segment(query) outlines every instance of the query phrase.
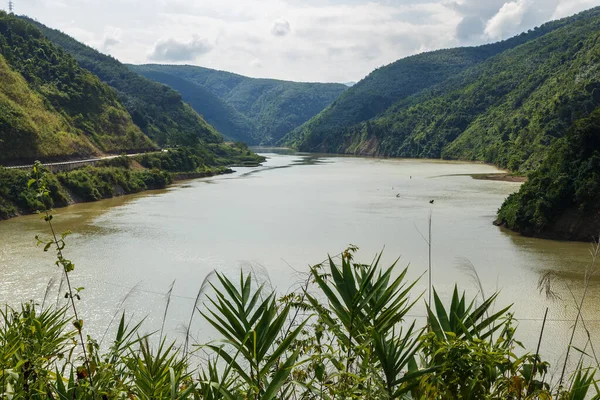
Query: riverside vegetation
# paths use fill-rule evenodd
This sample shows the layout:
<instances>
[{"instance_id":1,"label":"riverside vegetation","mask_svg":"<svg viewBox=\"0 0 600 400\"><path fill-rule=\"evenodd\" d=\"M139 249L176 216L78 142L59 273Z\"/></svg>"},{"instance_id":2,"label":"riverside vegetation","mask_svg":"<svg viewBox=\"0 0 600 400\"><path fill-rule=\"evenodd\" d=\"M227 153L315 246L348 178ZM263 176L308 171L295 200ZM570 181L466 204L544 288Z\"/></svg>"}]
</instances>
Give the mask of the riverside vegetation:
<instances>
[{"instance_id":1,"label":"riverside vegetation","mask_svg":"<svg viewBox=\"0 0 600 400\"><path fill-rule=\"evenodd\" d=\"M171 149L166 152L155 152L132 157L121 156L117 158L100 161L98 165L53 174L48 171L46 179L49 206L59 207L78 202L88 202L125 194L135 193L147 190L164 188L180 175L193 177L210 176L230 172L229 165L256 165L264 161L263 157L249 151L245 144L236 144L212 144L207 150L203 145L195 148L186 147ZM0 220L10 218L18 215L32 213L39 209L41 204L34 190L26 185L30 175L25 171L0 167ZM136 168L133 163L139 164Z\"/></svg>"},{"instance_id":2,"label":"riverside vegetation","mask_svg":"<svg viewBox=\"0 0 600 400\"><path fill-rule=\"evenodd\" d=\"M44 251L57 251L57 265L63 272L66 306L48 306L48 292L41 304L26 303L15 309L5 307L0 313L0 386L3 397L15 399L276 399L572 399L599 398L594 369L584 367L585 347L575 372L553 381L547 374L549 365L540 358L538 352L525 353L518 340L515 318L508 307L498 309L495 305L496 295L469 300L456 287L449 301L443 301L431 287L426 322L420 323L409 316L412 309L423 300L414 283L406 280L407 269L399 270L396 263L385 268L378 257L370 265L355 261L356 247L351 247L339 255L312 267L301 288L281 297L257 283L254 276L241 274L235 279L216 273L202 282L192 312L185 343L172 343L159 332L144 336L140 331L141 324L127 324L124 313L115 327L107 326L106 331L113 332L109 343L85 335L85 322L78 313L78 301L86 292L75 286L74 263L66 258L68 232L62 235L54 232L51 205L52 176L44 174L38 163L27 183L39 202L43 219L49 226L50 238L37 237ZM206 343L190 343L189 328L194 318L202 318L216 330L217 340ZM198 364L195 357L199 353L207 356ZM594 256L600 256L600 246L596 246ZM169 302L167 298L164 313L168 313Z\"/></svg>"},{"instance_id":3,"label":"riverside vegetation","mask_svg":"<svg viewBox=\"0 0 600 400\"><path fill-rule=\"evenodd\" d=\"M565 149L578 140L566 139L571 131L581 130L584 125L593 126L599 116L600 98L599 41L600 8L594 8L574 16L550 23L503 42L477 47L444 50L416 55L377 70L348 90L321 113L286 136L282 142L304 151L330 152L367 155L458 159L488 162L521 174L532 173L532 182L525 184L518 196L513 196L500 211L499 222L524 234L564 239L589 241L600 225L600 203L586 203L587 195L597 191L600 175L595 172L577 174L577 164L594 169L594 152L600 150L597 139L588 141L590 152ZM551 166L557 151L565 155L562 170ZM589 136L598 136L598 131L590 130Z\"/></svg>"},{"instance_id":4,"label":"riverside vegetation","mask_svg":"<svg viewBox=\"0 0 600 400\"><path fill-rule=\"evenodd\" d=\"M104 56L71 39L60 42L67 50L54 44L32 21L0 11L0 164L29 164L35 160L60 161L113 154L150 152L135 159L135 169L126 158L100 163L99 167L88 167L73 171L57 173L47 180L53 206L63 206L74 202L94 200L151 189L163 188L181 173L191 176L207 176L231 171L226 167L233 165L255 165L265 160L240 143L225 143L222 136L185 103L177 92L134 73L112 58ZM27 172L0 167L0 220L39 209L39 202L32 191L22 184L27 181ZM159 145L172 147L168 152L157 152ZM69 53L69 46L81 51ZM48 37L53 38L52 32L47 31Z\"/></svg>"}]
</instances>

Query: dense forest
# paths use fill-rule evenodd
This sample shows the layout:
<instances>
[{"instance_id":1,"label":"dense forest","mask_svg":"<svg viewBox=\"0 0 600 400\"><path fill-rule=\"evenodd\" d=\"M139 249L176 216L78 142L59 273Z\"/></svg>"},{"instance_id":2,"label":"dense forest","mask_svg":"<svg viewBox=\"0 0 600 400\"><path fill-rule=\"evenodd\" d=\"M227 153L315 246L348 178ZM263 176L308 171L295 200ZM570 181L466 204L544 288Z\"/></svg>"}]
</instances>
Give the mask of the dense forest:
<instances>
[{"instance_id":1,"label":"dense forest","mask_svg":"<svg viewBox=\"0 0 600 400\"><path fill-rule=\"evenodd\" d=\"M365 114L365 120L359 123L348 121L336 108L340 102L356 101L355 109L365 108L364 96L350 96L363 90L373 94L380 91L364 89L383 74L379 70L351 89L329 108L286 138L287 143L306 151L320 151L387 156L439 158L484 161L524 174L535 171L530 182L505 205L500 215L505 225L527 234L560 238L592 239L590 230L599 228L588 217L585 229L574 221L599 212L598 202L589 206L579 194L580 190L593 192L599 183L597 174L559 174L552 158L562 154L570 166L589 163L582 153L563 153L567 133L582 124L590 127L600 103L600 43L600 7L550 24L496 45L499 52L457 74L451 74L430 87L412 91L384 110ZM487 47L452 50L430 53L399 61L395 67L404 62L406 77L412 76L418 81L431 79L425 67L421 66L420 71L410 68L417 60L434 59L460 54L473 54ZM549 194L558 188L553 181L558 178L569 180L562 185L560 195ZM433 75L440 76L443 63L432 65ZM394 79L390 74L391 65L381 86L387 80L393 86ZM574 226L580 226L580 234L573 233ZM559 223L562 217L570 220ZM598 143L589 141L589 147Z\"/></svg>"},{"instance_id":2,"label":"dense forest","mask_svg":"<svg viewBox=\"0 0 600 400\"><path fill-rule=\"evenodd\" d=\"M192 66L166 65L146 65L138 66L130 65L132 70L157 81L169 85L181 92L183 98L221 132L237 140L248 140L248 144L274 144L286 134L319 113L348 88L342 84L306 83L292 82L269 79L255 79L227 72ZM218 104L207 95L206 91L220 99Z\"/></svg>"},{"instance_id":3,"label":"dense forest","mask_svg":"<svg viewBox=\"0 0 600 400\"><path fill-rule=\"evenodd\" d=\"M580 16L569 19L551 22L510 39L496 43L481 46L440 50L416 55L402 59L384 67L378 68L361 81L350 88L321 113L291 133L284 139L284 143L293 144L304 149L317 148L338 151L327 143L341 135L350 127L373 118L387 110L395 103L431 88L498 54L540 37L561 27L580 17Z\"/></svg>"},{"instance_id":4,"label":"dense forest","mask_svg":"<svg viewBox=\"0 0 600 400\"><path fill-rule=\"evenodd\" d=\"M222 141L222 136L196 113L190 106L183 101L179 93L168 87L145 78L131 71L119 61L77 41L64 33L47 27L38 22L25 17L20 17L29 22L36 25L49 40L74 56L80 66L96 75L104 82L116 89L121 101L142 131L160 145L193 145L199 140L208 143L217 143Z\"/></svg>"},{"instance_id":5,"label":"dense forest","mask_svg":"<svg viewBox=\"0 0 600 400\"><path fill-rule=\"evenodd\" d=\"M575 122L565 137L559 139L550 147L546 158L538 169L529 174L529 180L523 186L519 192L512 195L507 199L500 210L498 223L504 224L510 228L531 235L546 237L558 237L572 240L587 241L598 237L600 225L600 211L598 199L600 199L600 108L597 108L591 115Z\"/></svg>"},{"instance_id":6,"label":"dense forest","mask_svg":"<svg viewBox=\"0 0 600 400\"><path fill-rule=\"evenodd\" d=\"M189 81L170 74L153 70L148 68L135 66L131 68L138 73L150 79L168 86L180 93L185 101L208 122L227 138L233 140L252 144L260 143L260 138L253 122L230 105L207 89Z\"/></svg>"},{"instance_id":7,"label":"dense forest","mask_svg":"<svg viewBox=\"0 0 600 400\"><path fill-rule=\"evenodd\" d=\"M48 41L35 26L0 11L0 163L30 161L37 158L48 160L58 158L87 156L104 152L115 152L148 150L157 148L133 122L129 114L119 102L116 92L89 72L79 67L74 58Z\"/></svg>"}]
</instances>

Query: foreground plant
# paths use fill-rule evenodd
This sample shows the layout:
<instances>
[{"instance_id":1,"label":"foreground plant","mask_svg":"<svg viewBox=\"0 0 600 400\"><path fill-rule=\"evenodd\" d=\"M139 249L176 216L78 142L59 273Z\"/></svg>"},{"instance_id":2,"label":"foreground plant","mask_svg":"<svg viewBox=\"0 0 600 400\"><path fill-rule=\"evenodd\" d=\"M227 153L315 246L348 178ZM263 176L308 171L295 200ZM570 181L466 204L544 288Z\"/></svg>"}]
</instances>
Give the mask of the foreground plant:
<instances>
[{"instance_id":1,"label":"foreground plant","mask_svg":"<svg viewBox=\"0 0 600 400\"><path fill-rule=\"evenodd\" d=\"M448 303L432 290L432 304L425 303L427 318L409 320L409 313L422 296L413 293L416 282L406 281L407 269L396 271L396 263L383 269L380 254L369 264L354 262L356 247L349 248L338 257L310 268L310 273L302 288L278 299L275 292L267 292L253 275L240 273L239 281L215 272L216 281L210 282L211 274L202 285L193 307L216 331L218 340L195 344L195 353L189 354L187 343L182 349L159 334L140 335L141 323L129 325L123 312L111 344L106 348L91 337L83 338L83 322L79 319L76 304L81 289L72 288L69 275L75 266L63 254L65 236L58 238L53 229L51 207L45 194L43 172L35 167L31 185L37 186L44 217L52 232L52 240L41 241L46 251L55 246L57 253L57 265L63 269L69 307L44 309L28 302L19 309L0 309L0 399L151 399L260 400L285 399L573 399L600 398L594 369L584 368L582 361L565 386L551 392L546 377L549 365L537 354L517 355L525 349L516 338L515 322L509 306L493 312L497 294L485 299L478 306L455 288ZM208 358L199 365L192 364L191 356L207 352ZM213 289L201 309L200 295L208 285Z\"/></svg>"}]
</instances>

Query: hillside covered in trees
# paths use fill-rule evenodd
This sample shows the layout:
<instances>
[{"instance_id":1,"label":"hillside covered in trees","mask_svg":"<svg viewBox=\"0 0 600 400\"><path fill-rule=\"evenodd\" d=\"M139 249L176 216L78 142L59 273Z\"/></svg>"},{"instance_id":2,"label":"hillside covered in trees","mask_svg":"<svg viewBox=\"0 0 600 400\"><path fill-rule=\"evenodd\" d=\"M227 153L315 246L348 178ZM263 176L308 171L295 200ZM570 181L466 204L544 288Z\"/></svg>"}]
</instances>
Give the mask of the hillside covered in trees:
<instances>
[{"instance_id":1,"label":"hillside covered in trees","mask_svg":"<svg viewBox=\"0 0 600 400\"><path fill-rule=\"evenodd\" d=\"M47 160L74 157L83 157L106 152L141 151L157 148L133 122L131 117L118 100L117 94L94 75L78 66L74 58L48 41L37 28L4 12L0 12L0 163L31 161L37 158Z\"/></svg>"},{"instance_id":2,"label":"hillside covered in trees","mask_svg":"<svg viewBox=\"0 0 600 400\"><path fill-rule=\"evenodd\" d=\"M25 17L19 17L37 26L46 37L55 44L74 56L80 66L96 75L104 82L116 89L120 100L132 117L136 125L140 127L143 132L160 145L193 145L200 140L206 143L218 143L222 141L222 136L187 104L183 101L179 93L168 87L145 78L131 71L122 63L110 56L105 55L59 31L47 27L38 22Z\"/></svg>"},{"instance_id":3,"label":"hillside covered in trees","mask_svg":"<svg viewBox=\"0 0 600 400\"><path fill-rule=\"evenodd\" d=\"M410 57L375 72L347 92L328 109L286 137L285 142L301 150L385 156L439 158L484 161L525 174L535 171L530 182L506 204L500 214L505 224L521 232L533 235L590 240L590 230L599 228L591 223L579 234L573 233L572 223L600 210L599 203L587 204L580 193L594 191L600 181L599 173L579 174L575 166L593 161L593 157L569 148L573 140L563 139L571 129L578 131L580 125L591 126L600 105L600 8L595 8L572 17L550 23L508 41L482 47L447 50ZM405 92L392 104L373 109L374 98L387 81L389 88L404 87ZM357 114L366 109L361 121L348 119L339 109L353 107ZM570 228L547 231L568 211ZM544 159L562 157L563 172L552 162ZM557 188L556 179L560 180L560 195L548 194ZM417 83L403 85L412 77ZM486 48L489 56L480 56ZM590 146L598 143L590 140Z\"/></svg>"},{"instance_id":4,"label":"hillside covered in trees","mask_svg":"<svg viewBox=\"0 0 600 400\"><path fill-rule=\"evenodd\" d=\"M416 95L426 93L435 95L453 89L445 83L460 74L465 74L462 78L453 80L458 83L470 84L471 75L465 72L499 54L541 37L585 16L581 15L571 18L552 22L507 40L482 46L447 49L424 53L401 59L389 65L375 70L365 78L350 88L321 113L286 136L282 142L307 150L341 152L345 150L341 144L348 131L354 131L357 125L375 118L386 111L393 113L396 109L391 107ZM367 149L351 149L347 152L380 153L384 152L374 147ZM423 100L419 97L405 104L410 105Z\"/></svg>"},{"instance_id":5,"label":"hillside covered in trees","mask_svg":"<svg viewBox=\"0 0 600 400\"><path fill-rule=\"evenodd\" d=\"M348 88L342 84L310 83L291 82L269 79L255 79L227 72L186 65L146 65L138 66L130 65L132 70L157 81L168 85L178 90L186 101L210 123L226 135L239 140L247 140L249 144L274 144L286 134L319 113ZM221 101L216 103L214 96Z\"/></svg>"}]
</instances>

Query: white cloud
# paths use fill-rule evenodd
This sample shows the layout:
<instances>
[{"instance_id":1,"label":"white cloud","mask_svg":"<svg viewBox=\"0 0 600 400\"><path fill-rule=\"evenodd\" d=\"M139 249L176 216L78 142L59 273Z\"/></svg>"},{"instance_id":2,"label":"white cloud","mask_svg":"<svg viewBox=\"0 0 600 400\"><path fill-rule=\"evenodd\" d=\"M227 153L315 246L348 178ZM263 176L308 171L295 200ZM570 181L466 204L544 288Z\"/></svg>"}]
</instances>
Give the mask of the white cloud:
<instances>
[{"instance_id":1,"label":"white cloud","mask_svg":"<svg viewBox=\"0 0 600 400\"><path fill-rule=\"evenodd\" d=\"M263 66L262 62L258 59L253 59L250 63L250 65L254 68L262 68Z\"/></svg>"},{"instance_id":2,"label":"white cloud","mask_svg":"<svg viewBox=\"0 0 600 400\"><path fill-rule=\"evenodd\" d=\"M551 19L560 19L579 12L599 5L599 2L596 0L561 0L554 13Z\"/></svg>"},{"instance_id":3,"label":"white cloud","mask_svg":"<svg viewBox=\"0 0 600 400\"><path fill-rule=\"evenodd\" d=\"M507 37L540 25L553 18L563 17L600 4L600 0L243 0L58 0L31 0L20 3L18 11L31 16L125 62L142 63L153 61L194 63L205 67L231 71L245 75L307 81L334 81L343 82L359 80L375 68L419 52L463 45L476 45Z\"/></svg>"},{"instance_id":4,"label":"white cloud","mask_svg":"<svg viewBox=\"0 0 600 400\"><path fill-rule=\"evenodd\" d=\"M290 23L287 21L283 19L278 19L273 22L273 25L271 31L272 35L280 37L285 36L289 34L291 30Z\"/></svg>"},{"instance_id":5,"label":"white cloud","mask_svg":"<svg viewBox=\"0 0 600 400\"><path fill-rule=\"evenodd\" d=\"M528 8L531 4L531 0L515 0L517 1L508 2L503 5L496 15L493 16L487 23L484 31L487 36L493 39L503 39L521 25L524 16Z\"/></svg>"},{"instance_id":6,"label":"white cloud","mask_svg":"<svg viewBox=\"0 0 600 400\"><path fill-rule=\"evenodd\" d=\"M103 41L101 46L101 50L106 51L110 51L111 48L122 43L122 29L110 26L105 29Z\"/></svg>"},{"instance_id":7,"label":"white cloud","mask_svg":"<svg viewBox=\"0 0 600 400\"><path fill-rule=\"evenodd\" d=\"M173 62L190 61L194 61L199 56L209 52L214 47L206 40L195 35L190 41L181 41L171 38L159 40L155 45L153 50L149 56L149 59L155 61L169 61Z\"/></svg>"}]
</instances>

